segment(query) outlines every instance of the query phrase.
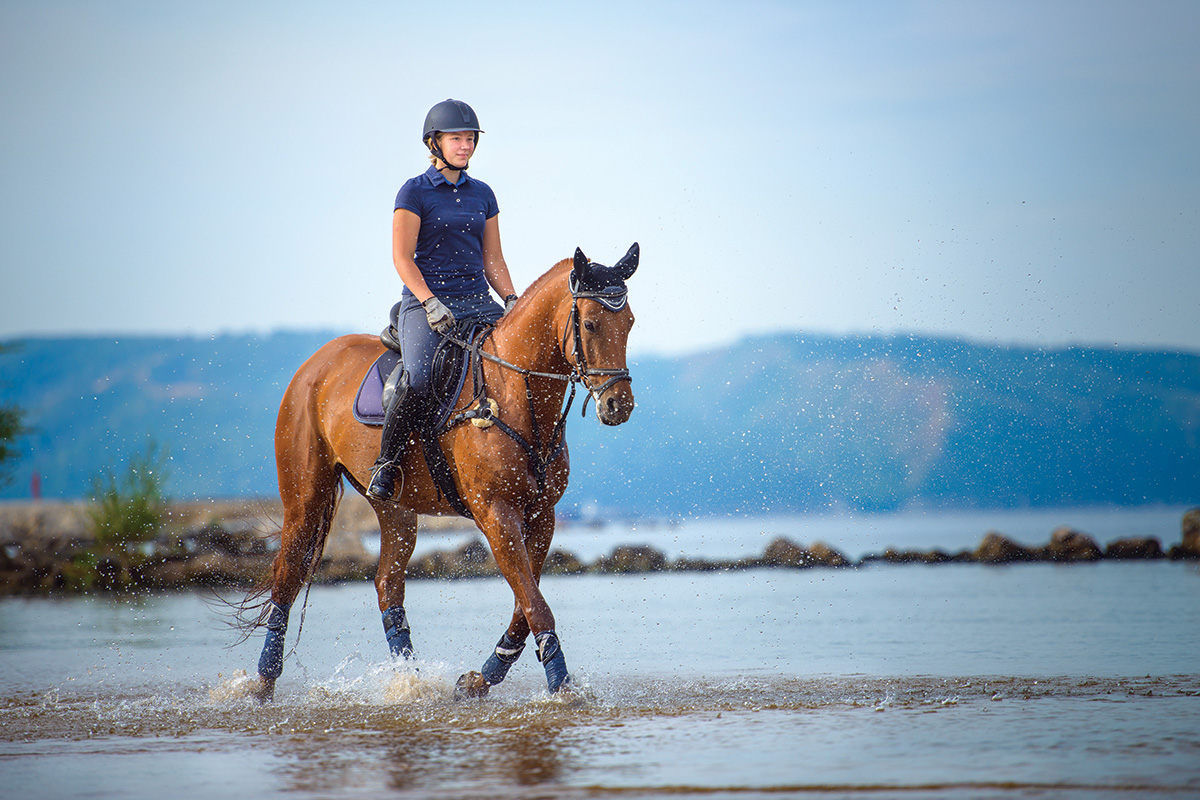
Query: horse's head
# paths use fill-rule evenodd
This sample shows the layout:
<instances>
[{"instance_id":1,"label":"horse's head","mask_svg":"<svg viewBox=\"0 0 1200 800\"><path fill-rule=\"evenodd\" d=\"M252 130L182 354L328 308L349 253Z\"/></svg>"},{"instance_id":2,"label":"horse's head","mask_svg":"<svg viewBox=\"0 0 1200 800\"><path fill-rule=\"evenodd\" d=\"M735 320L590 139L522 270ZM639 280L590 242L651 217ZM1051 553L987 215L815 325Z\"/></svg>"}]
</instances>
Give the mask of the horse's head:
<instances>
[{"instance_id":1,"label":"horse's head","mask_svg":"<svg viewBox=\"0 0 1200 800\"><path fill-rule=\"evenodd\" d=\"M626 359L628 336L634 322L634 316L629 308L626 282L637 269L640 252L639 245L635 242L621 260L611 267L592 262L577 248L569 278L572 301L570 332L573 343L564 353L596 403L597 416L605 425L618 425L628 420L634 408L634 400Z\"/></svg>"}]
</instances>

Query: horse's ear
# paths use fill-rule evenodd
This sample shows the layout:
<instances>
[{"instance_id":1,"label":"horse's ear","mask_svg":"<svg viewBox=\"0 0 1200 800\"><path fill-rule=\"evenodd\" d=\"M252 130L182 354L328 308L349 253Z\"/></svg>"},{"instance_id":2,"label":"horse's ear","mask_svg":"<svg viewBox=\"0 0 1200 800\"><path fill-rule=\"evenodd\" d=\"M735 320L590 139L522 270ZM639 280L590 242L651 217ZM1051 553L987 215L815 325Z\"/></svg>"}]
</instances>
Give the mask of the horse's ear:
<instances>
[{"instance_id":1,"label":"horse's ear","mask_svg":"<svg viewBox=\"0 0 1200 800\"><path fill-rule=\"evenodd\" d=\"M573 271L576 281L583 281L587 275L588 269L590 263L588 258L584 254L581 248L577 247L574 255L573 264Z\"/></svg>"},{"instance_id":2,"label":"horse's ear","mask_svg":"<svg viewBox=\"0 0 1200 800\"><path fill-rule=\"evenodd\" d=\"M622 282L628 280L635 272L638 266L640 257L640 249L639 245L636 241L621 259L614 267Z\"/></svg>"}]
</instances>

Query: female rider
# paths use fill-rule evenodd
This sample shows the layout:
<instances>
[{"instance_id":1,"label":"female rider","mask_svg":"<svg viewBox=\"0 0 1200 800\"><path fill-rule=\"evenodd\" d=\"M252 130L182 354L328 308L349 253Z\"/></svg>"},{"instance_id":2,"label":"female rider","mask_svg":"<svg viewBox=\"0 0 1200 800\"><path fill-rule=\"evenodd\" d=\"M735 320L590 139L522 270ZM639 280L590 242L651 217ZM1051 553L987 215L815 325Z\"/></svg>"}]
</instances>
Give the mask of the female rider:
<instances>
[{"instance_id":1,"label":"female rider","mask_svg":"<svg viewBox=\"0 0 1200 800\"><path fill-rule=\"evenodd\" d=\"M389 499L393 496L405 445L410 433L424 420L429 408L431 362L442 334L450 332L459 321L480 320L493 322L509 310L517 298L501 248L496 197L486 184L465 174L482 132L475 112L465 102L449 99L434 105L425 118L422 141L429 148L432 165L422 174L405 182L396 196L393 219L393 261L404 286L396 327L403 350L405 373L386 411L380 453L367 493L375 499ZM506 300L503 308L490 296L489 287Z\"/></svg>"}]
</instances>

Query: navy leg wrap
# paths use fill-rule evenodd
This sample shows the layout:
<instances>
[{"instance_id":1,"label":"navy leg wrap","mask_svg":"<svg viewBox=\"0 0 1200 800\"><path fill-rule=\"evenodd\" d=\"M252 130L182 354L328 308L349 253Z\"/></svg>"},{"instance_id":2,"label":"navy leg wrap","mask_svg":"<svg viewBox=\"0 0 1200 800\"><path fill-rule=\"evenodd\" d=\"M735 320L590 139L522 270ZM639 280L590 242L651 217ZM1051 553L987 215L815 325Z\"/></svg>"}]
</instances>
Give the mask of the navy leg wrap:
<instances>
[{"instance_id":1,"label":"navy leg wrap","mask_svg":"<svg viewBox=\"0 0 1200 800\"><path fill-rule=\"evenodd\" d=\"M403 607L395 606L383 611L382 620L390 651L393 656L401 656L407 659L413 656L414 650L411 640L409 624Z\"/></svg>"},{"instance_id":2,"label":"navy leg wrap","mask_svg":"<svg viewBox=\"0 0 1200 800\"><path fill-rule=\"evenodd\" d=\"M498 642L493 653L487 659L481 670L481 675L489 685L496 685L504 680L510 668L519 658L525 646L525 641L517 642L512 640L506 632Z\"/></svg>"},{"instance_id":3,"label":"navy leg wrap","mask_svg":"<svg viewBox=\"0 0 1200 800\"><path fill-rule=\"evenodd\" d=\"M546 673L549 691L553 693L557 692L569 679L567 668L557 635L554 631L546 631L535 635L538 651L538 659L542 663Z\"/></svg>"},{"instance_id":4,"label":"navy leg wrap","mask_svg":"<svg viewBox=\"0 0 1200 800\"><path fill-rule=\"evenodd\" d=\"M272 608L266 624L267 632L258 665L258 673L264 677L272 679L278 678L282 672L284 656L285 640L290 606L281 606L272 602Z\"/></svg>"}]
</instances>

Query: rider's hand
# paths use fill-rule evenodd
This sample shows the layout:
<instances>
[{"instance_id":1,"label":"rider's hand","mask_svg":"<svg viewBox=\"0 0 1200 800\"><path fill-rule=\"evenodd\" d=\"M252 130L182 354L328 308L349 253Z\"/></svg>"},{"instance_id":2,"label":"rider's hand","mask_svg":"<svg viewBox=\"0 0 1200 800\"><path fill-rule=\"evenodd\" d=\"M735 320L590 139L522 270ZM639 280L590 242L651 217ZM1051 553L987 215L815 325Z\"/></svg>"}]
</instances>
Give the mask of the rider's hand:
<instances>
[{"instance_id":1,"label":"rider's hand","mask_svg":"<svg viewBox=\"0 0 1200 800\"><path fill-rule=\"evenodd\" d=\"M518 295L513 294L509 295L505 298L504 316L508 314L516 303L518 299Z\"/></svg>"},{"instance_id":2,"label":"rider's hand","mask_svg":"<svg viewBox=\"0 0 1200 800\"><path fill-rule=\"evenodd\" d=\"M449 332L455 324L455 318L450 309L435 296L431 297L422 303L427 316L427 320L430 326L436 333L443 334Z\"/></svg>"}]
</instances>

